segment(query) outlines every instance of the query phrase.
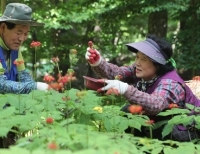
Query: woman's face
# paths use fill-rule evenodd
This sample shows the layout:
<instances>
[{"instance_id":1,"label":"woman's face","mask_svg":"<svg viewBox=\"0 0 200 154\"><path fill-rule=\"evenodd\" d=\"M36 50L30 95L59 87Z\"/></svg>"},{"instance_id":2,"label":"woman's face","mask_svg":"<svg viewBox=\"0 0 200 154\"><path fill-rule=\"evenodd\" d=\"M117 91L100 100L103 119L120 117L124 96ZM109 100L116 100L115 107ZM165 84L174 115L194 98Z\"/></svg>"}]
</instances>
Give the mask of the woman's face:
<instances>
[{"instance_id":1,"label":"woman's face","mask_svg":"<svg viewBox=\"0 0 200 154\"><path fill-rule=\"evenodd\" d=\"M147 81L150 80L156 76L156 69L157 71L156 67L151 60L151 59L141 52L139 50L136 55L135 63L136 65L136 75L138 78L142 78Z\"/></svg>"}]
</instances>

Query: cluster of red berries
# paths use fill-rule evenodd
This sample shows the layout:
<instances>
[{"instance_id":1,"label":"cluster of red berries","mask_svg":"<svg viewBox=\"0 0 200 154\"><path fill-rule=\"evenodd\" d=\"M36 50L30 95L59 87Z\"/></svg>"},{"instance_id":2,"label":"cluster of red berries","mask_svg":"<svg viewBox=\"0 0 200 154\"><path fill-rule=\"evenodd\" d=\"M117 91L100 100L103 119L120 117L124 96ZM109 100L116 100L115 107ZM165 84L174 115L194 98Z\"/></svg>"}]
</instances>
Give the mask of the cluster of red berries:
<instances>
[{"instance_id":1,"label":"cluster of red berries","mask_svg":"<svg viewBox=\"0 0 200 154\"><path fill-rule=\"evenodd\" d=\"M48 124L52 124L54 121L54 119L50 117L46 118L46 123Z\"/></svg>"},{"instance_id":2,"label":"cluster of red berries","mask_svg":"<svg viewBox=\"0 0 200 154\"><path fill-rule=\"evenodd\" d=\"M137 105L130 105L128 108L128 110L131 111L129 112L133 114L137 114L141 113L143 108L141 107L143 106Z\"/></svg>"},{"instance_id":3,"label":"cluster of red berries","mask_svg":"<svg viewBox=\"0 0 200 154\"><path fill-rule=\"evenodd\" d=\"M88 61L92 64L93 64L97 61L99 60L100 56L94 48L93 46L93 42L91 40L90 42L89 40L88 45L90 49L89 51L91 55L89 56L89 60Z\"/></svg>"},{"instance_id":4,"label":"cluster of red berries","mask_svg":"<svg viewBox=\"0 0 200 154\"><path fill-rule=\"evenodd\" d=\"M53 76L49 75L45 75L43 79L43 81L49 83L55 80L55 78Z\"/></svg>"},{"instance_id":5,"label":"cluster of red berries","mask_svg":"<svg viewBox=\"0 0 200 154\"><path fill-rule=\"evenodd\" d=\"M31 48L37 47L41 46L41 43L37 41L32 41L32 43L30 45Z\"/></svg>"},{"instance_id":6,"label":"cluster of red berries","mask_svg":"<svg viewBox=\"0 0 200 154\"><path fill-rule=\"evenodd\" d=\"M169 104L169 108L168 106L169 109L175 108L178 108L178 105L173 103Z\"/></svg>"},{"instance_id":7,"label":"cluster of red berries","mask_svg":"<svg viewBox=\"0 0 200 154\"><path fill-rule=\"evenodd\" d=\"M24 60L22 59L16 59L13 63L18 66L24 63Z\"/></svg>"}]
</instances>

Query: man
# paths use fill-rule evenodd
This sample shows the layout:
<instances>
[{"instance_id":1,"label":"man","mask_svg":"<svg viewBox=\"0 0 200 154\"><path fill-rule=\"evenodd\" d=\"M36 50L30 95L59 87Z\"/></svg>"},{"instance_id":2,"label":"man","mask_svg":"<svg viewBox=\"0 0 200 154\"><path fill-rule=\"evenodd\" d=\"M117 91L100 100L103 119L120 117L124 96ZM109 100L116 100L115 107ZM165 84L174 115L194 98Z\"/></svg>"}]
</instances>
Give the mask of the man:
<instances>
[{"instance_id":1,"label":"man","mask_svg":"<svg viewBox=\"0 0 200 154\"><path fill-rule=\"evenodd\" d=\"M22 55L19 49L23 42L27 39L29 31L31 26L42 26L45 24L36 22L31 19L32 9L28 6L24 4L18 3L11 3L7 5L5 10L3 14L0 18L0 93L3 94L8 93L21 94L25 94L30 92L35 89L40 90L48 90L48 84L40 82L35 82L32 78L30 74L25 70L25 68ZM17 63L17 61L20 62L21 63Z\"/></svg>"},{"instance_id":2,"label":"man","mask_svg":"<svg viewBox=\"0 0 200 154\"><path fill-rule=\"evenodd\" d=\"M32 9L28 6L24 4L18 3L11 3L6 6L6 8L3 14L0 18L0 94L12 93L15 94L26 94L34 90L48 90L48 84L40 82L35 82L29 73L25 69L22 55L19 49L23 42L27 39L29 31L31 26L43 26L43 24L36 22L31 19ZM0 138L0 148L7 148L11 145L15 143L15 133L9 132L5 138ZM6 106L5 104L4 108L6 108L9 104Z\"/></svg>"}]
</instances>

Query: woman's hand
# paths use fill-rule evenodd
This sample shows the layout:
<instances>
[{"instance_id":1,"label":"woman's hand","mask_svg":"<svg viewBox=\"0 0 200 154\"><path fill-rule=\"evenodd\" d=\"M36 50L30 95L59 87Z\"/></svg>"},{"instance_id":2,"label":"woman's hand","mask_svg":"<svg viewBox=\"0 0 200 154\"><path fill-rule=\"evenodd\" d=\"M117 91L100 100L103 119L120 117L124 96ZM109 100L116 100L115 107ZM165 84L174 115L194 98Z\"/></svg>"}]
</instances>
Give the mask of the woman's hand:
<instances>
[{"instance_id":1,"label":"woman's hand","mask_svg":"<svg viewBox=\"0 0 200 154\"><path fill-rule=\"evenodd\" d=\"M124 94L128 89L128 86L130 86L126 83L122 82L118 80L109 80L101 79L99 80L98 81L98 82L105 83L107 83L107 85L97 90L98 92L105 91L111 88L116 89L117 89L120 94Z\"/></svg>"}]
</instances>

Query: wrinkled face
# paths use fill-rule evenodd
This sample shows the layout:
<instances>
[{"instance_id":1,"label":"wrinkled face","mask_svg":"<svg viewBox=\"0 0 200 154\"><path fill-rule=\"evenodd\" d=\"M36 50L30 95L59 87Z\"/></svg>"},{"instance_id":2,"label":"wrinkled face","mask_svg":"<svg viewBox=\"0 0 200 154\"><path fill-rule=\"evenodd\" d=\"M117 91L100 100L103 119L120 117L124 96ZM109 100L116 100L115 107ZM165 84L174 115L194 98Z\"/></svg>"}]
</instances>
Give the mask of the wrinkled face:
<instances>
[{"instance_id":1,"label":"wrinkled face","mask_svg":"<svg viewBox=\"0 0 200 154\"><path fill-rule=\"evenodd\" d=\"M18 50L19 48L26 39L27 39L30 28L30 26L24 25L16 25L15 28L14 28L10 30L7 27L5 23L2 23L0 26L0 35L4 42L7 47L12 50Z\"/></svg>"},{"instance_id":2,"label":"wrinkled face","mask_svg":"<svg viewBox=\"0 0 200 154\"><path fill-rule=\"evenodd\" d=\"M157 71L156 67L151 60L151 59L144 54L139 51L138 51L136 55L135 64L136 62L136 75L138 78L142 78L147 81L155 77L156 75L156 69Z\"/></svg>"}]
</instances>

